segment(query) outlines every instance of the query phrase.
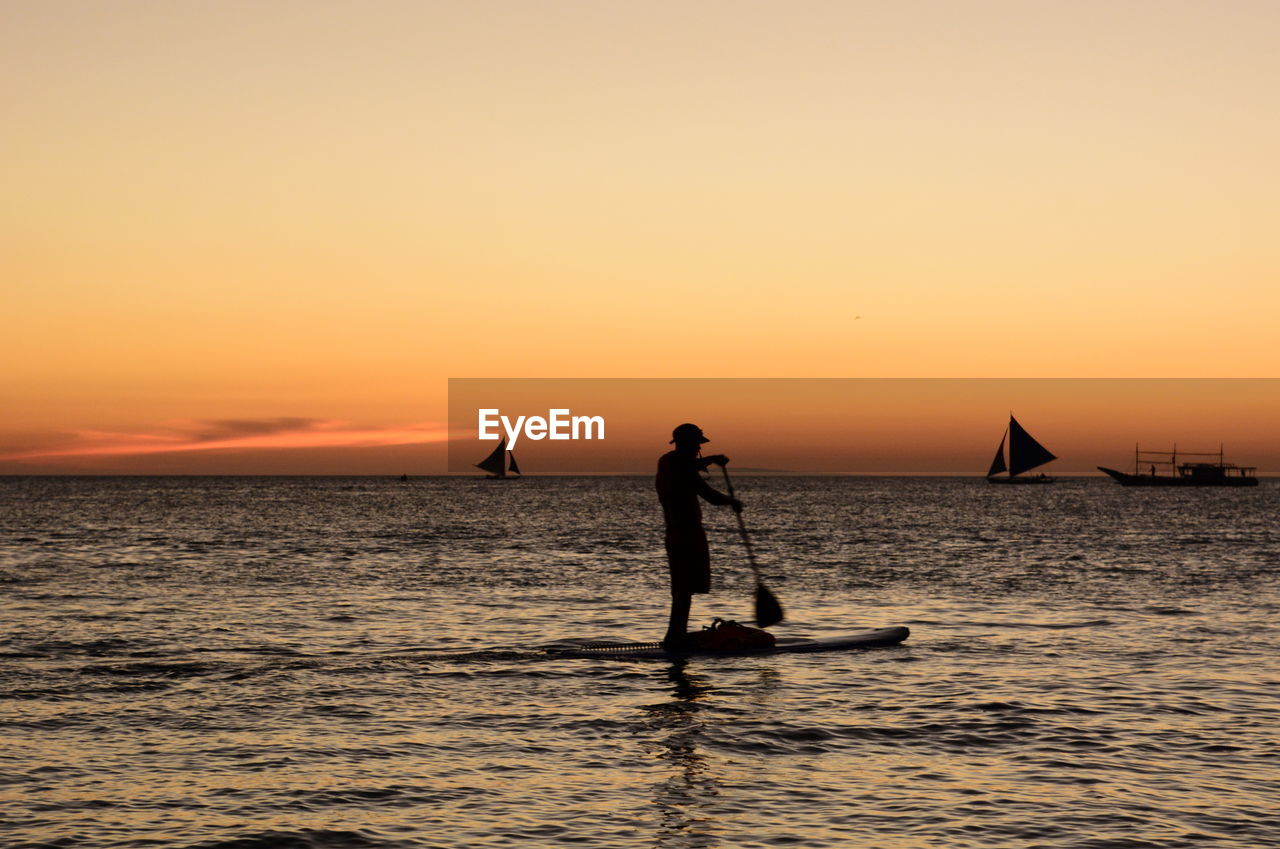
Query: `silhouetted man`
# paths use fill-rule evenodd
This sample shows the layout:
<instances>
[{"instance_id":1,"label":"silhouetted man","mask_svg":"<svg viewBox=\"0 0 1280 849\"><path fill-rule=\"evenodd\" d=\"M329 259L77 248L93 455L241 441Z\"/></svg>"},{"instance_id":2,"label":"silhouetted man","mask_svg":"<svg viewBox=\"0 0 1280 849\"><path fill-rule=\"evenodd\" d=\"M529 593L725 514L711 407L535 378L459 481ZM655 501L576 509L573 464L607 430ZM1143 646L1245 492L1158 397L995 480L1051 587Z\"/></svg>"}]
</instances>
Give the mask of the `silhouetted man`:
<instances>
[{"instance_id":1,"label":"silhouetted man","mask_svg":"<svg viewBox=\"0 0 1280 849\"><path fill-rule=\"evenodd\" d=\"M701 519L700 497L716 505L728 505L738 512L743 508L739 501L710 487L698 473L712 464L726 465L730 459L723 455L700 457L701 445L709 441L695 424L685 423L675 428L671 442L676 447L659 459L655 484L666 522L665 543L670 570L672 602L669 624L663 644L678 645L686 636L692 594L710 592L709 550Z\"/></svg>"}]
</instances>

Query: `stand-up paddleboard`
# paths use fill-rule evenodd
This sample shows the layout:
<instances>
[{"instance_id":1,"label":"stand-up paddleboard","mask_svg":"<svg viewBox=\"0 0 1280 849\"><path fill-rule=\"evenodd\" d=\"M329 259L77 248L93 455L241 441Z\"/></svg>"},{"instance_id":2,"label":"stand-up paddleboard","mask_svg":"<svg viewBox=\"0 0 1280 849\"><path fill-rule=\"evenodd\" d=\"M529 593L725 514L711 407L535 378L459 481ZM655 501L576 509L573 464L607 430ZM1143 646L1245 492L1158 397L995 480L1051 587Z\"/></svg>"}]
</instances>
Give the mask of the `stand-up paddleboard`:
<instances>
[{"instance_id":1,"label":"stand-up paddleboard","mask_svg":"<svg viewBox=\"0 0 1280 849\"><path fill-rule=\"evenodd\" d=\"M566 640L546 646L545 651L551 656L580 658L599 657L663 659L693 657L763 655L786 653L807 653L850 650L897 645L910 635L906 626L896 626L834 637L820 638L779 638L775 645L762 648L731 650L667 650L658 642L636 642L597 640Z\"/></svg>"}]
</instances>

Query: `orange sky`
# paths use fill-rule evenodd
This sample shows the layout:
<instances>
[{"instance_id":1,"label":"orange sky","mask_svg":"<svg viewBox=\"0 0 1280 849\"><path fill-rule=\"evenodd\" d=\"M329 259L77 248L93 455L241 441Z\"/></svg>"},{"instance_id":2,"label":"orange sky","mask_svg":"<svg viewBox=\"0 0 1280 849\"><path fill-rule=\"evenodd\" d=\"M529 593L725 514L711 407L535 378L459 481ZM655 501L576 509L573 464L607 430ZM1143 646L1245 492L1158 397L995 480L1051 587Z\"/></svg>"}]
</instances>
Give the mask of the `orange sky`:
<instances>
[{"instance_id":1,"label":"orange sky","mask_svg":"<svg viewBox=\"0 0 1280 849\"><path fill-rule=\"evenodd\" d=\"M450 390L450 472L476 474L473 466L497 445L477 438L477 410L497 408L513 422L518 415L547 416L550 408L569 409L573 415L600 415L606 422L604 441L518 438L515 450L524 473L649 473L667 444L673 426L687 419L700 424L711 439L704 452L729 454L735 467L820 473L941 474L982 475L987 471L1011 413L1059 459L1050 470L1059 474L1097 474L1097 465L1131 469L1135 442L1147 450L1216 451L1224 443L1227 461L1280 473L1280 379L901 379L810 379L452 380Z\"/></svg>"},{"instance_id":2,"label":"orange sky","mask_svg":"<svg viewBox=\"0 0 1280 849\"><path fill-rule=\"evenodd\" d=\"M1 37L0 275L6 328L0 339L0 473L78 471L419 473L442 470L447 377L733 377L1271 377L1277 370L1280 168L1279 54L1274 50L1280 7L1270 2L889 3L353 2L81 3L7 2Z\"/></svg>"}]
</instances>

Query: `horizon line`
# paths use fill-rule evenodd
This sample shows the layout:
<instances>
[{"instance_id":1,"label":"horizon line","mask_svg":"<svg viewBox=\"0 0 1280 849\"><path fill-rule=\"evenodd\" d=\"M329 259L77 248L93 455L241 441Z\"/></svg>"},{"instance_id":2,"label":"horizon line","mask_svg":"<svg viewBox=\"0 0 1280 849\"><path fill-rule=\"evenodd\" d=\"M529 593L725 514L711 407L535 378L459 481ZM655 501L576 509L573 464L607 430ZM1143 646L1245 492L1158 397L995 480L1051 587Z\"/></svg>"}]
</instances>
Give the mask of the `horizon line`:
<instances>
[{"instance_id":1,"label":"horizon line","mask_svg":"<svg viewBox=\"0 0 1280 849\"><path fill-rule=\"evenodd\" d=\"M440 472L416 474L403 473L230 473L183 472L72 472L0 472L0 478L59 478L63 477L106 478L134 477L139 478L241 478L249 477L268 478L360 478L402 481L401 475L407 475L409 479L444 478L487 480L485 476L477 474ZM986 480L988 475L953 472L824 472L802 471L754 472L739 470L738 475L744 477L796 477L953 478ZM526 478L609 477L652 477L653 472L569 472L565 473L534 473L511 475L511 479ZM1052 477L1058 479L1109 479L1105 473L1058 473ZM1258 479L1280 479L1280 471L1255 474Z\"/></svg>"}]
</instances>

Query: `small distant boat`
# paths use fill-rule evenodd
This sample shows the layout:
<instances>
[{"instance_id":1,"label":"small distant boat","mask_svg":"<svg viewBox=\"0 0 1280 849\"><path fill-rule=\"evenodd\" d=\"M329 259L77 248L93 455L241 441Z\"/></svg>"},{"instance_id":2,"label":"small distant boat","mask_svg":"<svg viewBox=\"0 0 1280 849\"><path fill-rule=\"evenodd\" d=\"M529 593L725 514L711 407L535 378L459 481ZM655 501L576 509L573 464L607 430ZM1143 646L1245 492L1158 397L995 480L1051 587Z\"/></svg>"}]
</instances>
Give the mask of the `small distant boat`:
<instances>
[{"instance_id":1,"label":"small distant boat","mask_svg":"<svg viewBox=\"0 0 1280 849\"><path fill-rule=\"evenodd\" d=\"M507 452L506 448L507 442L505 438L500 440L499 444L495 450L482 461L474 466L489 473L485 478L492 480L502 480L518 478L521 474L513 452Z\"/></svg>"},{"instance_id":2,"label":"small distant boat","mask_svg":"<svg viewBox=\"0 0 1280 849\"><path fill-rule=\"evenodd\" d=\"M1257 486L1256 467L1245 467L1225 462L1223 446L1217 453L1193 452L1178 452L1175 445L1173 452L1144 450L1135 445L1135 457L1134 472L1130 474L1105 467L1098 468L1124 486L1242 487ZM1190 462L1179 462L1179 457L1217 457L1217 463L1200 460ZM1142 472L1144 465L1148 471Z\"/></svg>"},{"instance_id":3,"label":"small distant boat","mask_svg":"<svg viewBox=\"0 0 1280 849\"><path fill-rule=\"evenodd\" d=\"M1032 437L1016 420L1011 413L1008 427L1002 438L986 478L990 484L1046 484L1056 482L1054 478L1041 474L1034 476L1018 477L1024 473L1052 461L1057 458ZM1006 438L1008 442L1008 462L1004 461Z\"/></svg>"}]
</instances>

